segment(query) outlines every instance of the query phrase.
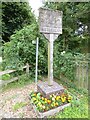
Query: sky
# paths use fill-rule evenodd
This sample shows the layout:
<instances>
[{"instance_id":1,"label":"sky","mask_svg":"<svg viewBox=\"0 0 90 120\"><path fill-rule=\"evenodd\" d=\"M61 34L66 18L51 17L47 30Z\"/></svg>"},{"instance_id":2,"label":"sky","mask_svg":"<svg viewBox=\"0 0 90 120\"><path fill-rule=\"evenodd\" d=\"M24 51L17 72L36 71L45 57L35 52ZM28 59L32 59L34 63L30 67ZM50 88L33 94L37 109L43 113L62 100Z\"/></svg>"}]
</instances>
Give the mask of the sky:
<instances>
[{"instance_id":1,"label":"sky","mask_svg":"<svg viewBox=\"0 0 90 120\"><path fill-rule=\"evenodd\" d=\"M38 10L43 4L42 5L42 0L29 0L29 3L37 18L39 15L39 11Z\"/></svg>"}]
</instances>

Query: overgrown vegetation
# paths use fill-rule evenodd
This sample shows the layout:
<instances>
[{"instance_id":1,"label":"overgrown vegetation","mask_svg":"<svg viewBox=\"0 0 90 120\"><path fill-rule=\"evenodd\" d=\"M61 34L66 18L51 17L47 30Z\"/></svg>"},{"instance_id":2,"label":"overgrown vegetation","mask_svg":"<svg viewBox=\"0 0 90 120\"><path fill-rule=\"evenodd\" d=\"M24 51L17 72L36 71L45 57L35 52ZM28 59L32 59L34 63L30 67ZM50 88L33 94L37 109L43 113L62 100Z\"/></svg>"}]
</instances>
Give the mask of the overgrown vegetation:
<instances>
[{"instance_id":1,"label":"overgrown vegetation","mask_svg":"<svg viewBox=\"0 0 90 120\"><path fill-rule=\"evenodd\" d=\"M15 31L18 30L22 29L24 26L30 25L30 24L35 22L35 18L33 13L31 11L31 7L30 7L28 2L2 2L2 36L3 42L7 42L10 41L10 37L13 33L14 34Z\"/></svg>"},{"instance_id":2,"label":"overgrown vegetation","mask_svg":"<svg viewBox=\"0 0 90 120\"><path fill-rule=\"evenodd\" d=\"M32 25L25 27L21 30L16 32L16 34L12 35L10 41L11 39L11 41L4 44L4 57L6 69L9 68L16 68L21 66L22 65L26 64L28 61L31 66L33 62L34 64L35 62L35 46L36 45L32 44L32 41L36 39L37 33L38 32L36 28L36 26L37 25L33 24ZM33 31L35 31L34 33L33 35Z\"/></svg>"},{"instance_id":3,"label":"overgrown vegetation","mask_svg":"<svg viewBox=\"0 0 90 120\"><path fill-rule=\"evenodd\" d=\"M88 91L85 89L84 88L78 89L77 86L76 87L73 83L69 82L69 84L67 80L67 82L63 82L63 80L59 79L61 80L56 80L56 83L57 81L60 85L62 83L65 88L70 92L73 97L72 105L66 108L62 111L61 111L56 115L51 118L89 118L88 109L89 109L88 100Z\"/></svg>"},{"instance_id":4,"label":"overgrown vegetation","mask_svg":"<svg viewBox=\"0 0 90 120\"><path fill-rule=\"evenodd\" d=\"M54 76L57 78L61 77L60 76L60 74L65 76L66 77L70 80L73 81L77 79L76 76L76 72L77 68L83 67L84 71L86 69L87 71L88 67L88 62L90 59L90 58L89 58L84 54L78 53L66 52L64 51L60 53L56 50L58 49L55 49L54 62ZM83 62L84 61L86 62Z\"/></svg>"},{"instance_id":5,"label":"overgrown vegetation","mask_svg":"<svg viewBox=\"0 0 90 120\"><path fill-rule=\"evenodd\" d=\"M54 77L59 78L57 82L61 84L62 83L64 87L70 91L75 97L73 101L72 106L67 108L63 111L53 117L58 118L87 118L88 116L88 103L87 90L82 88L78 89L74 83L75 79L76 81L75 75L76 67L79 63L79 61L81 61L85 70L85 64L83 64L83 60L89 63L90 65L90 54L86 54L90 52L90 27L89 20L90 12L89 7L90 9L90 5L87 1L87 3L78 2L65 2L59 3L47 2L46 1L45 6L52 9L57 10L63 11L63 34L59 36L55 42L54 43ZM6 88L22 87L30 83L34 82L35 72L35 64L36 42L36 38L39 37L39 52L38 67L38 71L39 77L42 75L47 75L48 70L48 66L47 61L48 57L47 53L48 53L47 41L45 38L39 31L38 20L37 23L34 15L31 11L31 7L26 3L20 2L3 2L2 5L2 38L3 44L0 50L2 50L3 63L1 64L0 62L0 70L13 69L17 69L18 71L18 75L20 74L19 71L27 62L31 66L30 69L30 73L28 76L25 74L19 76L19 80L17 82L13 82L11 83L7 86L5 86L3 90L8 89ZM26 105L25 103L17 103L12 109L17 110L22 107ZM9 79L12 75L7 74L1 77L5 80ZM64 80L58 76L60 76L60 74L67 78L67 82L64 82ZM88 73L90 72L90 68L88 67L87 71ZM90 78L90 74L89 73L89 78ZM1 51L0 54L1 56ZM80 99L75 99L78 98Z\"/></svg>"},{"instance_id":6,"label":"overgrown vegetation","mask_svg":"<svg viewBox=\"0 0 90 120\"><path fill-rule=\"evenodd\" d=\"M81 11L81 6L83 6L84 13L83 11L82 14L87 16L85 13L86 11L89 12L88 10L89 6L87 3L83 4L84 3L46 3L46 6L53 9L62 10L63 12L63 34L58 37L54 44L54 76L59 76L60 73L65 75L68 79L74 80L75 78L75 69L76 64L75 61L80 57L82 57L81 62L85 57L85 55L81 53L88 53L87 49L88 49L87 45L88 45L89 36L89 32L88 19L87 19L85 24L85 17L82 17L82 16L79 11L80 9ZM10 37L10 42L6 42L2 47L3 53L3 62L2 67L3 65L3 70L6 69L21 69L21 67L25 65L28 62L32 67L30 70L31 75L34 76L35 70L35 60L36 44L33 43L34 40L36 43L36 38L39 37L39 50L38 71L39 75L43 75L47 74L47 63L48 55L47 57L48 49L47 41L44 37L44 36L39 33L38 24L33 16L30 9L26 10L28 11L27 14L29 14L30 12L31 18L31 22L27 22L30 23L27 27L25 23L25 27L23 26L20 28L21 30L16 29L18 30L11 36ZM24 4L18 3L14 5L17 8L16 6L20 7L22 4L22 10L24 5ZM10 5L13 6L13 3L9 4L8 3L4 5L5 12L6 10L6 6ZM81 27L82 28L82 32L78 31L80 28ZM25 2L25 6L27 6L26 4ZM17 11L19 9L18 7ZM66 52L65 53L65 54L62 53Z\"/></svg>"},{"instance_id":7,"label":"overgrown vegetation","mask_svg":"<svg viewBox=\"0 0 90 120\"><path fill-rule=\"evenodd\" d=\"M33 83L35 80L35 78L32 78L30 74L29 76L26 74L25 74L18 76L19 78L17 81L9 83L8 85L2 87L2 92L6 90L8 90L13 88L17 89L16 88L24 87L26 85Z\"/></svg>"},{"instance_id":8,"label":"overgrown vegetation","mask_svg":"<svg viewBox=\"0 0 90 120\"><path fill-rule=\"evenodd\" d=\"M83 97L85 98L81 98L80 100L74 100L72 106L70 107L65 108L63 111L63 112L60 113L55 116L55 118L88 118L88 104L87 106L88 102L87 97Z\"/></svg>"}]
</instances>

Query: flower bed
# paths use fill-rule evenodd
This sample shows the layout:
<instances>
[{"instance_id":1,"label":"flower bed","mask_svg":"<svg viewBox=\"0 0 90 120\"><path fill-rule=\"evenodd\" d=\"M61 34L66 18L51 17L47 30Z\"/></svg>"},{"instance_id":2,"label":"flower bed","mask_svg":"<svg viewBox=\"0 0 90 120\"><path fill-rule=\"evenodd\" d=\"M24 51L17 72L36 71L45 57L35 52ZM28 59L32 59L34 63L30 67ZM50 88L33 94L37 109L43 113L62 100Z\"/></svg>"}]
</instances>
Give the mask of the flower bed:
<instances>
[{"instance_id":1,"label":"flower bed","mask_svg":"<svg viewBox=\"0 0 90 120\"><path fill-rule=\"evenodd\" d=\"M40 115L46 116L54 114L57 112L59 112L61 110L65 107L69 106L72 99L72 96L68 95L70 94L64 93L61 95L57 95L57 96L53 94L52 96L51 94L49 99L48 99L42 96L40 93L36 92L31 92L30 96L31 102L32 104L33 102L34 107L38 112Z\"/></svg>"}]
</instances>

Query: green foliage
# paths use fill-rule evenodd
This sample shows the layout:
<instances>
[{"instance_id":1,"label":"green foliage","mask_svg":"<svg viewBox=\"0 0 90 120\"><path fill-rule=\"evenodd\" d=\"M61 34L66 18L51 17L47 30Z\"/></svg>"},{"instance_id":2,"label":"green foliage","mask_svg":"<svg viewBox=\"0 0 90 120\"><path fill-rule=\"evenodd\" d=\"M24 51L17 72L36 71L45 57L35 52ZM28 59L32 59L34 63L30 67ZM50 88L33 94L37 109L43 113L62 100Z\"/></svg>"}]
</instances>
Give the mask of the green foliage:
<instances>
[{"instance_id":1,"label":"green foliage","mask_svg":"<svg viewBox=\"0 0 90 120\"><path fill-rule=\"evenodd\" d=\"M20 76L19 75L19 79L17 83L15 83L19 85L17 86L23 86L27 84L29 84L33 82L34 82L34 78L31 78L31 75L29 74L30 75L24 74Z\"/></svg>"},{"instance_id":2,"label":"green foliage","mask_svg":"<svg viewBox=\"0 0 90 120\"><path fill-rule=\"evenodd\" d=\"M43 75L47 74L48 68L48 43L46 39L45 39L43 35L40 34L39 37L39 50L38 63L38 69L39 75Z\"/></svg>"},{"instance_id":3,"label":"green foliage","mask_svg":"<svg viewBox=\"0 0 90 120\"><path fill-rule=\"evenodd\" d=\"M88 55L87 57L85 54L71 52L67 52L65 51L61 52L57 49L59 49L59 46L57 45L55 45L54 52L55 50L54 54L55 52L54 57L54 75L56 78L60 78L60 74L68 79L72 81L75 81L76 79L76 70L78 66L82 66L83 64L83 67L87 67L88 62L87 64L88 60L89 61ZM87 62L82 62L85 61Z\"/></svg>"},{"instance_id":4,"label":"green foliage","mask_svg":"<svg viewBox=\"0 0 90 120\"><path fill-rule=\"evenodd\" d=\"M36 39L37 33L37 28L35 24L32 24L32 25L25 27L21 30L16 32L17 33L11 36L11 41L4 44L4 59L7 65L5 65L9 68L14 68L19 67L24 64L26 64L27 61L30 65L35 64L35 46L36 45L32 44L32 41ZM33 32L34 30L34 34Z\"/></svg>"},{"instance_id":5,"label":"green foliage","mask_svg":"<svg viewBox=\"0 0 90 120\"><path fill-rule=\"evenodd\" d=\"M55 42L54 53L54 73L55 77L58 77L60 74L61 73L65 75L68 78L72 80L76 79L75 78L75 60L79 59L84 60L83 54L78 54L76 55L77 52L87 53L89 49L90 44L89 40L90 38L89 33L90 25L88 24L89 22L89 14L90 14L89 10L90 4L86 3L79 3L75 2L65 3L67 2L61 3L57 3L49 2L51 3L46 3L46 6L55 10L59 10L63 12L63 16L62 20L63 24L62 30L63 28L63 33L58 38ZM80 35L75 35L75 32L80 26L76 23L81 22L85 27L86 25L88 26L88 30L85 30L84 28L83 37L78 36ZM64 51L67 53L62 56L61 53L61 52ZM75 58L73 54L70 53L74 53L76 56Z\"/></svg>"},{"instance_id":6,"label":"green foliage","mask_svg":"<svg viewBox=\"0 0 90 120\"><path fill-rule=\"evenodd\" d=\"M21 108L27 105L27 103L23 102L18 102L13 106L13 110L16 111Z\"/></svg>"},{"instance_id":7,"label":"green foliage","mask_svg":"<svg viewBox=\"0 0 90 120\"><path fill-rule=\"evenodd\" d=\"M62 111L61 111L56 115L52 117L55 118L68 118L66 119L74 118L78 118L76 119L81 118L88 118L89 117L88 114L88 99L89 95L88 97L88 91L84 91L86 90L84 88L80 89L77 89L76 85L75 87L73 81L72 83L67 81L67 83L64 82L60 80L57 80L57 81L60 85L62 83L69 92L72 93L73 99L71 104L72 105L66 108Z\"/></svg>"},{"instance_id":8,"label":"green foliage","mask_svg":"<svg viewBox=\"0 0 90 120\"><path fill-rule=\"evenodd\" d=\"M55 116L55 118L88 118L88 104L87 106L88 102L86 96L85 98L78 100L74 100L72 106L73 107L68 107L63 110L64 111Z\"/></svg>"},{"instance_id":9,"label":"green foliage","mask_svg":"<svg viewBox=\"0 0 90 120\"><path fill-rule=\"evenodd\" d=\"M9 80L11 76L9 75L11 74L4 74L6 75L2 75L2 80Z\"/></svg>"},{"instance_id":10,"label":"green foliage","mask_svg":"<svg viewBox=\"0 0 90 120\"><path fill-rule=\"evenodd\" d=\"M64 53L65 51L61 52L60 54L58 53L59 54L55 56L55 58L54 65L55 63L54 67L55 66L54 70L55 68L54 72L55 71L54 75L55 73L55 76L59 77L61 73L62 74L64 75L71 80L74 80L75 78L74 73L75 75L75 60L74 62L72 53Z\"/></svg>"},{"instance_id":11,"label":"green foliage","mask_svg":"<svg viewBox=\"0 0 90 120\"><path fill-rule=\"evenodd\" d=\"M73 51L86 53L88 52L87 48L88 49L87 45L89 45L90 45L89 43L90 35L88 34L90 34L89 30L90 32L89 18L90 10L89 12L90 4L86 3L69 2L59 2L61 3L46 2L46 7L51 8L55 10L58 10L63 12L63 16L62 19L63 25L62 29L63 29L62 35L60 35L60 37L58 39L61 43L58 44L63 47L59 48L65 50L63 51L68 51L73 50ZM80 21L83 26L83 27L87 26L87 31L84 27L84 30L82 34L83 37L81 37L77 34L76 36L75 31L77 31L80 27L81 26L77 23L79 23ZM83 46L83 48L80 47ZM85 44L82 43L84 42ZM88 40L88 44L87 43Z\"/></svg>"},{"instance_id":12,"label":"green foliage","mask_svg":"<svg viewBox=\"0 0 90 120\"><path fill-rule=\"evenodd\" d=\"M77 35L75 35L75 30L76 30L80 27L77 25L78 19L81 23L82 21L84 25L87 25L87 23L83 22L84 18L78 15L80 14L79 9L81 9L81 6L84 6L85 10L85 12L88 8L87 2L86 4L85 2L85 7L83 3L50 3L45 6L47 6L53 9L62 10L63 12L63 34L59 36L55 42L54 43L54 76L57 77L61 74L60 73L64 75L71 80L74 80L75 78L75 65L76 65L75 61L80 58L84 59L83 55L77 54L76 56L76 52L81 52L82 48L83 50L82 44L83 46L85 42L89 40L88 31L84 31L83 36L83 38ZM33 44L33 40L34 41L36 42L36 38L39 37L39 52L38 67L38 71L39 75L43 75L47 74L47 68L48 70L47 63L48 55L47 57L48 50L47 46L47 41L44 37L44 36L39 33L38 26L35 21L33 17L32 16L30 20L33 22L30 22L31 25L29 25L22 28L24 29L18 30L10 37L10 42L5 43L3 47L3 63L2 65L4 69L12 69L10 68L17 69L21 69L22 65L23 66L28 62L31 66L30 71L30 75L33 77L35 74L35 64L36 60L35 56L36 50L36 44ZM62 55L62 51L65 51L65 54ZM20 2L18 6L21 5ZM13 3L9 4L12 5ZM81 13L84 14L84 12ZM15 4L16 5L19 3Z\"/></svg>"},{"instance_id":13,"label":"green foliage","mask_svg":"<svg viewBox=\"0 0 90 120\"><path fill-rule=\"evenodd\" d=\"M19 79L18 80L10 83L6 86L2 87L2 91L4 91L8 89L17 88L19 88L32 83L33 81L34 83L34 78L31 77L31 75L28 75L24 74L19 76L18 75Z\"/></svg>"},{"instance_id":14,"label":"green foliage","mask_svg":"<svg viewBox=\"0 0 90 120\"><path fill-rule=\"evenodd\" d=\"M30 71L34 76L35 71L36 53L36 39L38 35L40 39L39 40L39 57L38 64L39 68L38 72L44 74L42 73L47 73L47 42L44 37L40 34L39 34L37 25L35 24L31 24L33 25L30 25L26 27L25 27L19 31L16 31L16 34L13 34L10 39L11 41L4 44L4 48L3 57L4 55L3 67L6 69L16 68L19 69L23 66L28 62L30 66L31 65ZM35 44L33 44L33 41L35 41Z\"/></svg>"},{"instance_id":15,"label":"green foliage","mask_svg":"<svg viewBox=\"0 0 90 120\"><path fill-rule=\"evenodd\" d=\"M19 30L24 27L24 26L29 25L33 22L33 23L35 22L35 18L33 14L31 12L31 7L30 7L28 2L2 2L2 39L5 41L10 41L10 39L9 39L11 35L16 31L14 30Z\"/></svg>"}]
</instances>

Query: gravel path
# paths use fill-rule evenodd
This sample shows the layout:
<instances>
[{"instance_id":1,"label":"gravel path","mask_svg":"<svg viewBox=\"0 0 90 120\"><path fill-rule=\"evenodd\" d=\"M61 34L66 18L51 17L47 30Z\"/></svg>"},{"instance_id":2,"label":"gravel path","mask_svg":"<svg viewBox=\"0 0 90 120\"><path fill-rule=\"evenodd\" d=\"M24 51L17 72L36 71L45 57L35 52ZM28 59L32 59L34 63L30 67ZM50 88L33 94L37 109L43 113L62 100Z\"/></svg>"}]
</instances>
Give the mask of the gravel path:
<instances>
[{"instance_id":1,"label":"gravel path","mask_svg":"<svg viewBox=\"0 0 90 120\"><path fill-rule=\"evenodd\" d=\"M33 82L33 84L28 85L22 88L10 89L12 90L5 91L0 94L0 119L3 118L36 118L36 115L31 105L30 106L29 94L31 90L36 90L36 86ZM20 104L21 102L25 104L23 107L20 107L18 108L17 104ZM15 108L16 106L16 110Z\"/></svg>"}]
</instances>

